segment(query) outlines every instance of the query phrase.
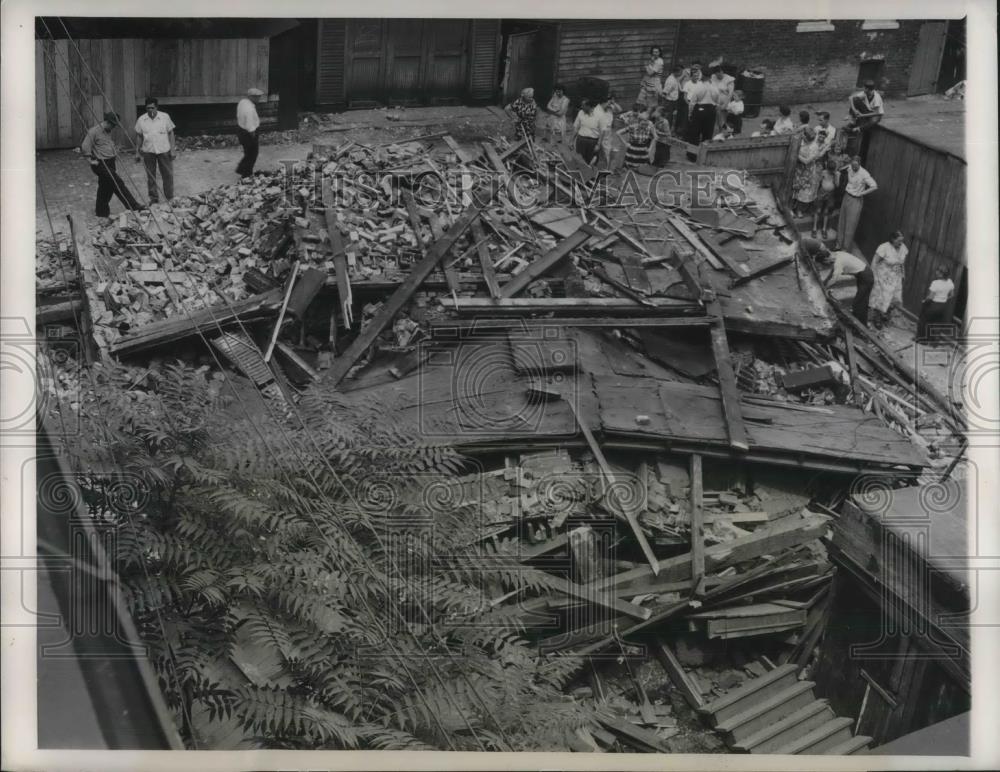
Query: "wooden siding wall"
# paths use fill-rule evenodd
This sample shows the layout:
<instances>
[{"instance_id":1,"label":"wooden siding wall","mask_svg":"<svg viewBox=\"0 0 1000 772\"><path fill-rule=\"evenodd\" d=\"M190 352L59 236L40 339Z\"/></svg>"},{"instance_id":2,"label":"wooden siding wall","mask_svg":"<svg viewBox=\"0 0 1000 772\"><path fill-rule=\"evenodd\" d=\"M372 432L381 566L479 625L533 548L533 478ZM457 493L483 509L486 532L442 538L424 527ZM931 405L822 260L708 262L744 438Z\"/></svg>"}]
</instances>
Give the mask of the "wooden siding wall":
<instances>
[{"instance_id":1,"label":"wooden siding wall","mask_svg":"<svg viewBox=\"0 0 1000 772\"><path fill-rule=\"evenodd\" d=\"M561 22L555 80L570 89L572 83L586 76L600 77L608 81L612 90L624 108L628 109L637 94L650 47L655 45L661 48L666 66L671 64L679 22L643 20L629 22L605 21L569 21Z\"/></svg>"},{"instance_id":2,"label":"wooden siding wall","mask_svg":"<svg viewBox=\"0 0 1000 772\"><path fill-rule=\"evenodd\" d=\"M79 144L88 128L94 125L108 109L120 114L130 142L138 103L148 95L160 97L237 97L253 85L268 92L269 39L120 39L35 40L35 81L36 93L35 124L36 146L40 149L73 147Z\"/></svg>"},{"instance_id":3,"label":"wooden siding wall","mask_svg":"<svg viewBox=\"0 0 1000 772\"><path fill-rule=\"evenodd\" d=\"M880 187L866 199L858 230L857 242L869 259L894 230L902 231L909 250L904 276L903 302L906 309L917 315L937 265L950 266L955 287L960 288L966 263L966 163L957 157L929 147L879 125L873 132L867 155L866 167Z\"/></svg>"}]
</instances>

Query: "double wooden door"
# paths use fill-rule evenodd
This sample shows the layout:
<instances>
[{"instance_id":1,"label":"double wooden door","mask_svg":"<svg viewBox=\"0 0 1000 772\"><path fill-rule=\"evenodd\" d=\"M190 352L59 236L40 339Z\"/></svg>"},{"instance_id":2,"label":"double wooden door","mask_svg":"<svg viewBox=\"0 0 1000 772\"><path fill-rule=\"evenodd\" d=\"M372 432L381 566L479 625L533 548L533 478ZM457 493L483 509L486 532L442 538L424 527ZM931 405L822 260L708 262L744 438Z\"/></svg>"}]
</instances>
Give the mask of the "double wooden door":
<instances>
[{"instance_id":1,"label":"double wooden door","mask_svg":"<svg viewBox=\"0 0 1000 772\"><path fill-rule=\"evenodd\" d=\"M347 24L345 70L349 108L380 105L460 104L468 88L469 44L471 25L468 19L350 19Z\"/></svg>"}]
</instances>

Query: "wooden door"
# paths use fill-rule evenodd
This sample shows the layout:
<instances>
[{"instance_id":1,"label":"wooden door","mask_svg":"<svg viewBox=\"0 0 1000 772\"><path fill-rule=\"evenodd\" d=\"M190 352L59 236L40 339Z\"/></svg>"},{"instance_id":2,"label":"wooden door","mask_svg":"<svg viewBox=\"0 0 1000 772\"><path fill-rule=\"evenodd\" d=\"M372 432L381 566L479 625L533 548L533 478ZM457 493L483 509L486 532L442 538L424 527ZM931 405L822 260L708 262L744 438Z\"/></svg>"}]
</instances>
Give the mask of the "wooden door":
<instances>
[{"instance_id":1,"label":"wooden door","mask_svg":"<svg viewBox=\"0 0 1000 772\"><path fill-rule=\"evenodd\" d=\"M468 21L463 19L449 19L427 21L427 70L425 84L427 100L432 104L459 104L466 89L467 71L467 52L469 39L470 25Z\"/></svg>"},{"instance_id":2,"label":"wooden door","mask_svg":"<svg viewBox=\"0 0 1000 772\"><path fill-rule=\"evenodd\" d=\"M947 26L947 22L941 21L932 21L921 24L919 39L911 69L909 85L907 94L911 96L936 92L942 56L945 44Z\"/></svg>"},{"instance_id":3,"label":"wooden door","mask_svg":"<svg viewBox=\"0 0 1000 772\"><path fill-rule=\"evenodd\" d=\"M387 24L386 46L387 50L384 91L387 102L392 105L412 105L421 103L419 92L424 75L424 53L426 34L426 21L417 19L388 19Z\"/></svg>"},{"instance_id":4,"label":"wooden door","mask_svg":"<svg viewBox=\"0 0 1000 772\"><path fill-rule=\"evenodd\" d=\"M385 22L380 19L352 19L348 25L346 67L347 75L347 98L349 107L373 107L379 104L383 96L382 82L383 60L385 49Z\"/></svg>"},{"instance_id":5,"label":"wooden door","mask_svg":"<svg viewBox=\"0 0 1000 772\"><path fill-rule=\"evenodd\" d=\"M555 57L555 32L553 28L541 28L530 32L511 34L508 39L508 48L506 72L503 95L505 103L509 103L518 97L522 88L534 87L536 101L544 105L551 95Z\"/></svg>"}]
</instances>

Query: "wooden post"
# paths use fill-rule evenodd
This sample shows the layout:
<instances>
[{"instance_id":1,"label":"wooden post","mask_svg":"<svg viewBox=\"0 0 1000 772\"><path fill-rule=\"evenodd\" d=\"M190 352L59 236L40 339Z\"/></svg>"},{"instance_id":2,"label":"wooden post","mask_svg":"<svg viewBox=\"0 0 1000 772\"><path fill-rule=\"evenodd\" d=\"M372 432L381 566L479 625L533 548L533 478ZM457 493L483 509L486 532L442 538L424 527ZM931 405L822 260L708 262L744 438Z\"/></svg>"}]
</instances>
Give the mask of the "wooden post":
<instances>
[{"instance_id":1,"label":"wooden post","mask_svg":"<svg viewBox=\"0 0 1000 772\"><path fill-rule=\"evenodd\" d=\"M274 349L291 295L299 269L300 264L297 260L293 268L283 302L276 321L272 337L264 358L264 362L269 362Z\"/></svg>"},{"instance_id":2,"label":"wooden post","mask_svg":"<svg viewBox=\"0 0 1000 772\"><path fill-rule=\"evenodd\" d=\"M704 594L705 574L704 518L702 505L703 491L702 466L702 457L698 454L692 454L690 461L690 515L692 578L693 595L700 596Z\"/></svg>"},{"instance_id":3,"label":"wooden post","mask_svg":"<svg viewBox=\"0 0 1000 772\"><path fill-rule=\"evenodd\" d=\"M81 321L82 354L87 365L91 365L95 360L97 345L93 332L93 322L87 286L84 279L84 272L82 254L86 247L83 234L77 231L72 215L67 215L70 227L70 233L73 246L74 265L81 298L83 302Z\"/></svg>"}]
</instances>

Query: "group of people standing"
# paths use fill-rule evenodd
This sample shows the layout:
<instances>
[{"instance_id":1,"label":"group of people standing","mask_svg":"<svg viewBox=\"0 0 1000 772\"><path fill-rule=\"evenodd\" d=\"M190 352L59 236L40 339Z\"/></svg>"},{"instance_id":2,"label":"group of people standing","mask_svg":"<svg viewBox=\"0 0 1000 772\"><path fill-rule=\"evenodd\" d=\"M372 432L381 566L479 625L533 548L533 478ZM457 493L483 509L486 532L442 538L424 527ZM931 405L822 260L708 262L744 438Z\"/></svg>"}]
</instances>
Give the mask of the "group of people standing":
<instances>
[{"instance_id":1,"label":"group of people standing","mask_svg":"<svg viewBox=\"0 0 1000 772\"><path fill-rule=\"evenodd\" d=\"M143 162L147 185L148 204L140 203L119 173L117 167L118 148L112 136L115 128L121 125L120 117L113 111L105 112L102 121L90 128L80 146L81 153L88 161L98 181L95 210L97 217L103 219L110 215L110 200L115 196L128 210L139 211L159 202L161 187L165 201L170 201L174 194L173 161L176 157L175 123L167 113L159 109L159 101L154 97L148 97L145 101L143 114L139 116L134 126L135 138L135 162ZM255 105L264 94L260 89L251 88L237 106L237 134L243 150L243 156L236 170L242 179L252 175L258 152L258 131L260 122Z\"/></svg>"}]
</instances>

